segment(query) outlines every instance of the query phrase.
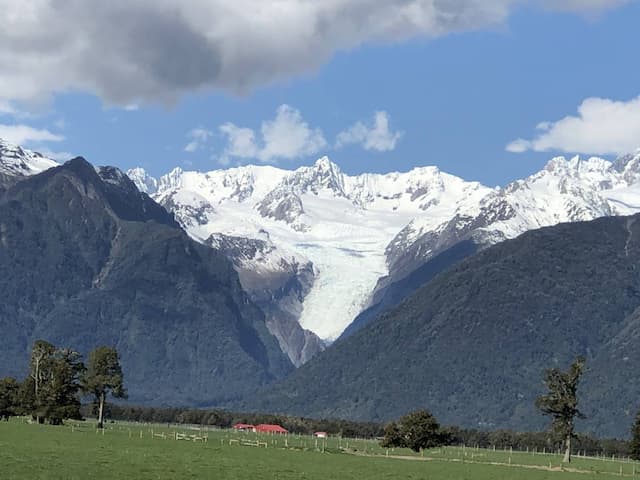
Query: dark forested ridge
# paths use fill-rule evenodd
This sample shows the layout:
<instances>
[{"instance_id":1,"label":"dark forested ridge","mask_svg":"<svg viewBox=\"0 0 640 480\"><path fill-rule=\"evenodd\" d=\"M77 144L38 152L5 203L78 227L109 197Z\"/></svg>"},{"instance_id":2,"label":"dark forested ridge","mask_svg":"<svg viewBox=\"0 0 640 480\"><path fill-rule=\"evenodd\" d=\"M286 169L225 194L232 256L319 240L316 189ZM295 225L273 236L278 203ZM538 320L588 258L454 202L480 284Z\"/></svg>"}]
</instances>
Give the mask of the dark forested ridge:
<instances>
[{"instance_id":1,"label":"dark forested ridge","mask_svg":"<svg viewBox=\"0 0 640 480\"><path fill-rule=\"evenodd\" d=\"M461 241L430 259L422 265L418 267L405 277L388 285L377 292L378 301L358 315L342 334L340 338L346 338L370 323L380 315L398 305L420 287L451 266L476 252L479 247L472 239Z\"/></svg>"},{"instance_id":2,"label":"dark forested ridge","mask_svg":"<svg viewBox=\"0 0 640 480\"><path fill-rule=\"evenodd\" d=\"M592 431L602 435L627 436L632 417L640 404L640 223L637 217L602 218L591 222L564 224L531 232L478 253L438 275L396 308L382 315L365 328L338 342L282 382L245 403L247 407L298 414L380 421L395 418L415 408L429 407L443 423L469 427L530 429L543 427L546 421L535 411L534 400L542 391L542 370L551 366L567 366L578 354L587 357L587 370L580 388L581 408L589 418L578 422L578 430Z\"/></svg>"},{"instance_id":3,"label":"dark forested ridge","mask_svg":"<svg viewBox=\"0 0 640 480\"><path fill-rule=\"evenodd\" d=\"M42 338L61 346L72 346L85 354L97 345L114 345L120 354L132 401L179 405L213 405L234 399L256 387L284 376L292 367L279 348L276 340L266 329L262 312L248 300L230 263L219 253L190 239L166 210L138 191L132 182L117 169L109 168L96 169L80 157L64 165L18 182L0 195L0 287L3 297L0 306L0 375L24 376L29 351L34 340Z\"/></svg>"}]
</instances>

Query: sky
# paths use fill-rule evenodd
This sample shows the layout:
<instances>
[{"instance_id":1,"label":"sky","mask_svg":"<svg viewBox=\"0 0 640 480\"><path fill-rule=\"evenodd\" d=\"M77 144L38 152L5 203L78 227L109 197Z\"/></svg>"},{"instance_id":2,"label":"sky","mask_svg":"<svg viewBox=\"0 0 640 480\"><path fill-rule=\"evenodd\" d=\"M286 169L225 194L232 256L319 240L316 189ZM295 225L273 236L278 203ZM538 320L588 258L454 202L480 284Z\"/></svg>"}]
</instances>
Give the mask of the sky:
<instances>
[{"instance_id":1,"label":"sky","mask_svg":"<svg viewBox=\"0 0 640 480\"><path fill-rule=\"evenodd\" d=\"M327 155L347 173L405 171L417 166L434 165L447 172L494 187L538 171L553 155L596 155L611 159L640 148L640 2L632 0L326 0L319 2L307 0L115 0L108 2L37 0L0 0L0 137L63 160L80 154L96 165L115 165L125 170L139 165L156 177L178 166L184 169L209 170L245 164L266 164L293 169Z\"/></svg>"}]
</instances>

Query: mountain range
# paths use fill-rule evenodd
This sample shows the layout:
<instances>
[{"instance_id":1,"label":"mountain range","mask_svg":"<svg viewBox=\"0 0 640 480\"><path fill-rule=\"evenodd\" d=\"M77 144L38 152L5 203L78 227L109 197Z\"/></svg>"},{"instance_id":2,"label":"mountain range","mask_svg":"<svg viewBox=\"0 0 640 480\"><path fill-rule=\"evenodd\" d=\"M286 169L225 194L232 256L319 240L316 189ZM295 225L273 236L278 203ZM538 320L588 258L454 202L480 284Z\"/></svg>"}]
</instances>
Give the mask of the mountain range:
<instances>
[{"instance_id":1,"label":"mountain range","mask_svg":"<svg viewBox=\"0 0 640 480\"><path fill-rule=\"evenodd\" d=\"M149 404L217 406L309 415L384 421L420 407L430 408L443 422L483 428L542 428L543 420L532 408L544 367L566 365L578 354L586 355L589 366L584 383L585 428L598 434L624 435L636 406L638 314L640 307L639 247L640 151L611 162L602 159L554 158L540 172L502 188L489 188L425 166L405 173L347 175L326 158L292 172L267 166L246 166L204 173L176 170L156 180L138 168L125 173L113 167L94 167L80 157L60 166L41 155L0 141L0 283L4 296L0 310L1 348L0 375L23 375L30 344L39 337L86 352L98 343L118 346L133 401Z\"/></svg>"},{"instance_id":2,"label":"mountain range","mask_svg":"<svg viewBox=\"0 0 640 480\"><path fill-rule=\"evenodd\" d=\"M612 162L598 158L554 158L538 173L503 187L491 188L440 171L437 167L420 167L405 173L346 175L325 156L311 166L289 171L269 166L247 166L207 172L185 172L178 168L156 180L139 167L127 172L138 187L172 212L191 237L204 241L221 236L239 272L251 272L252 281L240 279L253 297L269 295L272 277L287 278L298 286L284 297L279 281L274 284L275 309L268 325L296 366L307 360L328 342L357 330L378 314L395 305L438 272L474 252L531 230L560 223L589 220L605 216L633 214L640 211L640 151ZM247 255L246 244L255 243L251 251L261 254ZM269 252L257 247L268 241ZM286 328L277 326L286 316Z\"/></svg>"}]
</instances>

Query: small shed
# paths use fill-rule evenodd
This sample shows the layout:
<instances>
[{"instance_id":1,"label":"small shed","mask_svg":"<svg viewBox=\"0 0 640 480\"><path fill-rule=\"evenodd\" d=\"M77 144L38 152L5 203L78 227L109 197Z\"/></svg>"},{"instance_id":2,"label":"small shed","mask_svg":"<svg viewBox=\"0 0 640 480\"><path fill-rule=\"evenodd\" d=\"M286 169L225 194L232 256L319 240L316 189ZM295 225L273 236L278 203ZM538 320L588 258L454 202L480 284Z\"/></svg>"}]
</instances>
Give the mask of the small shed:
<instances>
[{"instance_id":1,"label":"small shed","mask_svg":"<svg viewBox=\"0 0 640 480\"><path fill-rule=\"evenodd\" d=\"M238 424L233 425L233 429L239 431L252 432L256 432L256 428L254 425L241 423L236 423Z\"/></svg>"},{"instance_id":2,"label":"small shed","mask_svg":"<svg viewBox=\"0 0 640 480\"><path fill-rule=\"evenodd\" d=\"M276 434L288 434L289 432L280 425L266 424L255 425L255 430L256 432Z\"/></svg>"},{"instance_id":3,"label":"small shed","mask_svg":"<svg viewBox=\"0 0 640 480\"><path fill-rule=\"evenodd\" d=\"M313 435L318 438L327 438L329 436L327 432L315 432Z\"/></svg>"}]
</instances>

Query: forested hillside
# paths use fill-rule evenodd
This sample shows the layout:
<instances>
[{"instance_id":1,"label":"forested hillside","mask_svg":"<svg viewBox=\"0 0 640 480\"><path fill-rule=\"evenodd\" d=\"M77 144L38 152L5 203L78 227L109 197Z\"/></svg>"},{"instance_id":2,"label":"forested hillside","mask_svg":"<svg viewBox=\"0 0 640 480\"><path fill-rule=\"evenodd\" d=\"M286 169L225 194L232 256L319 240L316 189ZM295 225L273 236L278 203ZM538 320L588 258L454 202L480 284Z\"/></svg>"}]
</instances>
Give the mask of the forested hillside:
<instances>
[{"instance_id":1,"label":"forested hillside","mask_svg":"<svg viewBox=\"0 0 640 480\"><path fill-rule=\"evenodd\" d=\"M348 338L339 341L281 383L246 404L263 410L370 420L388 420L418 407L428 407L446 424L493 428L541 428L546 422L535 410L534 401L542 390L542 372L547 367L567 365L578 353L587 356L587 370L580 392L587 419L578 425L605 435L625 435L640 401L640 381L638 353L640 290L640 223L637 216L605 218L589 222L565 224L529 232L476 254L435 277L403 303Z\"/></svg>"},{"instance_id":2,"label":"forested hillside","mask_svg":"<svg viewBox=\"0 0 640 480\"><path fill-rule=\"evenodd\" d=\"M0 290L4 298L0 305L0 375L24 376L30 349L35 339L44 339L62 347L72 347L85 354L97 345L115 345L120 353L131 400L138 402L179 405L211 405L237 398L256 387L283 376L293 367L279 348L276 340L266 329L262 312L252 304L240 286L237 274L227 259L215 250L191 240L167 211L138 190L122 172L113 168L96 169L83 159L77 158L63 165L19 181L0 196Z\"/></svg>"}]
</instances>

